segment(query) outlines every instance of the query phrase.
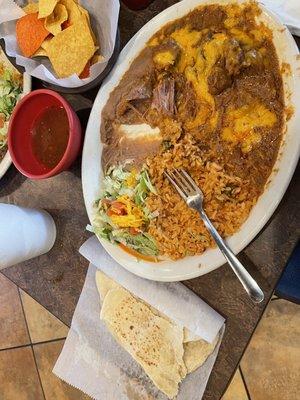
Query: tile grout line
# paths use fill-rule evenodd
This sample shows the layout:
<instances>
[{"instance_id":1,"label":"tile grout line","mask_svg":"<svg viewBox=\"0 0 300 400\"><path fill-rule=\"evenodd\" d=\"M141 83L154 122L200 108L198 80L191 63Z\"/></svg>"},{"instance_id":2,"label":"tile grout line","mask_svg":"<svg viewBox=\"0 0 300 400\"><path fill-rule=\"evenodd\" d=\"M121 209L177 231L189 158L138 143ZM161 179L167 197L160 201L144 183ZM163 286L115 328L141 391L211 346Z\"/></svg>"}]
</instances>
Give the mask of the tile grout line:
<instances>
[{"instance_id":1,"label":"tile grout line","mask_svg":"<svg viewBox=\"0 0 300 400\"><path fill-rule=\"evenodd\" d=\"M0 270L0 274L9 281L15 286L16 286L19 291L21 290L39 304L47 311L69 329L70 329L70 325L65 322L59 317L52 312L47 309L47 307L42 304L29 293L29 291L22 288L10 278L7 276Z\"/></svg>"},{"instance_id":2,"label":"tile grout line","mask_svg":"<svg viewBox=\"0 0 300 400\"><path fill-rule=\"evenodd\" d=\"M46 398L42 382L39 370L36 359L35 353L33 347L32 343L31 345L31 348L34 360L34 361L36 368L40 385L43 395L44 399L46 400Z\"/></svg>"},{"instance_id":3,"label":"tile grout line","mask_svg":"<svg viewBox=\"0 0 300 400\"><path fill-rule=\"evenodd\" d=\"M21 290L17 287L18 294L21 305L23 315L25 322L26 328L30 342L31 345L32 341L28 325L26 315L24 308L24 307L20 291Z\"/></svg>"},{"instance_id":4,"label":"tile grout line","mask_svg":"<svg viewBox=\"0 0 300 400\"><path fill-rule=\"evenodd\" d=\"M5 348L0 349L0 352L12 350L23 348L29 347L31 344L29 343L27 344L16 346Z\"/></svg>"},{"instance_id":5,"label":"tile grout line","mask_svg":"<svg viewBox=\"0 0 300 400\"><path fill-rule=\"evenodd\" d=\"M65 337L60 337L62 338L53 339L45 341L38 342L25 344L23 345L16 346L0 349L0 352L5 351L17 349L27 347L32 345L33 346L43 344L55 342L59 341L64 340L67 338Z\"/></svg>"},{"instance_id":6,"label":"tile grout line","mask_svg":"<svg viewBox=\"0 0 300 400\"><path fill-rule=\"evenodd\" d=\"M251 400L251 398L249 390L247 386L245 378L243 373L242 370L241 366L239 364L239 368L238 366L241 376L245 389L248 399L249 400Z\"/></svg>"},{"instance_id":7,"label":"tile grout line","mask_svg":"<svg viewBox=\"0 0 300 400\"><path fill-rule=\"evenodd\" d=\"M28 334L30 341L30 345L37 373L39 382L42 392L44 400L46 400L46 398L40 375L35 355L33 348L32 341L28 325L23 303L21 295L20 290L21 289L17 288L19 297L21 304L22 309Z\"/></svg>"}]
</instances>

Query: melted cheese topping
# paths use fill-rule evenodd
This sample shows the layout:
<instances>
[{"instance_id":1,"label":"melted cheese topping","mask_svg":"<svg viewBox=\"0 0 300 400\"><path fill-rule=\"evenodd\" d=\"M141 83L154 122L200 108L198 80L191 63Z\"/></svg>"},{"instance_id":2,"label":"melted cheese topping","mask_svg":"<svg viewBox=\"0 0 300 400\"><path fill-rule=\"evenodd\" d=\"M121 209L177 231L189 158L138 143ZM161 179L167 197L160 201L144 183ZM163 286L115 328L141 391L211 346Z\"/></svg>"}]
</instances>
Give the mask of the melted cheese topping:
<instances>
[{"instance_id":1,"label":"melted cheese topping","mask_svg":"<svg viewBox=\"0 0 300 400\"><path fill-rule=\"evenodd\" d=\"M154 62L158 64L163 67L166 67L170 65L173 65L175 61L175 54L174 54L170 51L164 51L157 53L153 58Z\"/></svg>"},{"instance_id":2,"label":"melted cheese topping","mask_svg":"<svg viewBox=\"0 0 300 400\"><path fill-rule=\"evenodd\" d=\"M260 23L259 29L252 29L247 33L238 28L240 21L240 16L241 10L239 5L235 4L230 4L226 8L227 17L224 22L224 26L228 29L231 35L237 40L245 46L251 48L258 45L264 41L267 37L272 38L272 33L270 29L264 25ZM247 13L251 13L254 16L260 13L258 6L254 2L249 9L248 7Z\"/></svg>"},{"instance_id":3,"label":"melted cheese topping","mask_svg":"<svg viewBox=\"0 0 300 400\"><path fill-rule=\"evenodd\" d=\"M198 51L196 44L200 39L203 32L190 30L189 27L185 27L174 31L170 36L178 43L182 50L179 61L177 65L178 72L184 72L188 66L193 66L195 62Z\"/></svg>"},{"instance_id":4,"label":"melted cheese topping","mask_svg":"<svg viewBox=\"0 0 300 400\"><path fill-rule=\"evenodd\" d=\"M242 152L248 152L252 149L253 145L259 143L261 139L261 134L255 129L262 127L271 127L276 123L277 119L275 114L266 108L266 106L257 102L255 102L249 105L246 105L240 108L228 111L225 117L225 124L227 125L222 132L222 138L227 141L231 142L235 144L240 142L242 145Z\"/></svg>"},{"instance_id":5,"label":"melted cheese topping","mask_svg":"<svg viewBox=\"0 0 300 400\"><path fill-rule=\"evenodd\" d=\"M262 61L267 50L264 46L265 37L272 39L272 33L270 29L262 24L246 31L240 25L242 12L249 17L254 17L260 13L259 7L254 4L249 7L242 7L237 4L226 5L227 17L224 22L226 31L222 33L215 33L209 36L212 32L205 28L200 31L194 30L188 25L177 29L171 33L170 37L177 43L181 50L177 58L169 51L157 52L154 57L154 62L167 67L173 64L179 73L184 74L186 80L192 84L196 97L197 112L183 123L184 128L188 130L198 129L199 132L205 125L205 133L213 132L217 127L220 114L216 109L214 96L210 93L208 81L217 63L221 60L232 61L232 70L238 69L240 62L247 64L251 55L247 54L247 50L255 49ZM261 136L256 129L260 127L272 127L276 121L276 115L270 111L265 106L254 99L254 104L244 106L236 110L227 110L225 125L221 134L222 139L235 144L240 144L244 152L250 151L254 144L261 142ZM149 45L153 46L163 42L164 38L161 34L150 41ZM245 60L240 61L238 52L241 47L244 51Z\"/></svg>"},{"instance_id":6,"label":"melted cheese topping","mask_svg":"<svg viewBox=\"0 0 300 400\"><path fill-rule=\"evenodd\" d=\"M204 124L210 119L211 129L214 129L217 123L217 113L215 109L215 102L213 96L209 93L208 78L214 65L223 54L224 50L224 43L229 39L226 35L222 33L215 34L212 39L204 44L200 50L197 44L201 37L205 33L205 30L200 32L196 31L191 31L186 27L175 31L172 35L173 39L177 41L183 50L178 65L179 71L184 72L186 79L192 84L198 99L198 111L196 117L191 121L187 121L186 126L187 129L192 129Z\"/></svg>"}]
</instances>

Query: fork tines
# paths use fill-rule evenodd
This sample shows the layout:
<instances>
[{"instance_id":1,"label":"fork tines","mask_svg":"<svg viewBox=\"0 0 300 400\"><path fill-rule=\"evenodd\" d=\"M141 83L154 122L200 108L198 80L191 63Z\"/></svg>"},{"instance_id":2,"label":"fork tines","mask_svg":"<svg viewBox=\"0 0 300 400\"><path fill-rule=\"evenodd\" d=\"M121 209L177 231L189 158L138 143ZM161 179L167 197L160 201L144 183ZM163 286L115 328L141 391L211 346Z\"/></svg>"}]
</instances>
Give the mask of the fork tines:
<instances>
[{"instance_id":1,"label":"fork tines","mask_svg":"<svg viewBox=\"0 0 300 400\"><path fill-rule=\"evenodd\" d=\"M202 193L196 183L184 169L180 168L181 169L176 169L165 171L164 172L164 173L167 178L172 184L178 192L182 198L186 201L189 196L202 195Z\"/></svg>"}]
</instances>

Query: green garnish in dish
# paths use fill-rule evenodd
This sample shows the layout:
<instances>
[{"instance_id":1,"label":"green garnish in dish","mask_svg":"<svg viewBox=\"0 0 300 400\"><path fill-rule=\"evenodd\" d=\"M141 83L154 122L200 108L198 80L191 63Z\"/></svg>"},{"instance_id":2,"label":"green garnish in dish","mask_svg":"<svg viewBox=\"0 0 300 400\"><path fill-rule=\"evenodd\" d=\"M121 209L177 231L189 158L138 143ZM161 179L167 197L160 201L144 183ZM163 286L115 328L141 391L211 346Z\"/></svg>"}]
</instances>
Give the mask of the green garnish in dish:
<instances>
[{"instance_id":1,"label":"green garnish in dish","mask_svg":"<svg viewBox=\"0 0 300 400\"><path fill-rule=\"evenodd\" d=\"M133 251L145 256L154 257L158 255L158 251L157 246L154 240L147 232L147 227L151 219L157 216L155 213L151 213L146 204L146 200L150 193L156 194L156 190L152 184L146 169L137 172L136 170L127 171L121 166L110 168L103 181L103 190L99 200L95 201L96 211L92 229L99 236L113 243L119 244L122 248L132 249Z\"/></svg>"},{"instance_id":2,"label":"green garnish in dish","mask_svg":"<svg viewBox=\"0 0 300 400\"><path fill-rule=\"evenodd\" d=\"M7 136L9 121L10 117L17 102L22 91L21 80L17 74L10 70L4 67L0 63L0 149L6 146L7 140Z\"/></svg>"}]
</instances>

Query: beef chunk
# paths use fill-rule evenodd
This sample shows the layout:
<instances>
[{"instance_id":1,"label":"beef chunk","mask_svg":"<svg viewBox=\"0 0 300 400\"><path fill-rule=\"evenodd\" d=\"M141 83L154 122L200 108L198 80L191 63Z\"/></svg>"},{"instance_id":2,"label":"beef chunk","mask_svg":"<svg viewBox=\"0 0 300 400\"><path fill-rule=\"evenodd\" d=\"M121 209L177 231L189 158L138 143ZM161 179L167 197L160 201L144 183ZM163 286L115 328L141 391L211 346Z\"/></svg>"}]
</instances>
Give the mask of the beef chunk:
<instances>
[{"instance_id":1,"label":"beef chunk","mask_svg":"<svg viewBox=\"0 0 300 400\"><path fill-rule=\"evenodd\" d=\"M229 39L224 45L224 54L225 68L229 75L233 76L238 75L240 71L243 66L244 57L244 53L238 41L234 39Z\"/></svg>"},{"instance_id":2,"label":"beef chunk","mask_svg":"<svg viewBox=\"0 0 300 400\"><path fill-rule=\"evenodd\" d=\"M226 69L216 65L212 69L212 71L208 78L208 80L209 92L213 95L217 95L224 91L226 89L230 87L232 83L232 78L231 76Z\"/></svg>"},{"instance_id":3,"label":"beef chunk","mask_svg":"<svg viewBox=\"0 0 300 400\"><path fill-rule=\"evenodd\" d=\"M164 77L158 84L153 91L153 98L152 107L165 114L171 116L176 113L175 96L175 82L174 78L170 77Z\"/></svg>"},{"instance_id":4,"label":"beef chunk","mask_svg":"<svg viewBox=\"0 0 300 400\"><path fill-rule=\"evenodd\" d=\"M137 82L132 82L132 84L127 91L122 97L116 108L116 114L117 118L122 117L126 112L134 107L138 109L139 102L142 104L144 100L149 100L152 96L152 78L150 75L146 75L138 80Z\"/></svg>"},{"instance_id":5,"label":"beef chunk","mask_svg":"<svg viewBox=\"0 0 300 400\"><path fill-rule=\"evenodd\" d=\"M177 114L178 118L183 121L194 118L196 115L198 107L197 105L196 96L192 83L187 81L183 74L178 74L176 77L176 94Z\"/></svg>"}]
</instances>

